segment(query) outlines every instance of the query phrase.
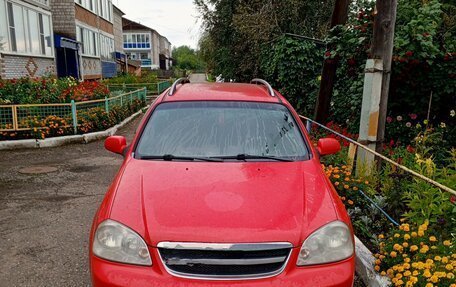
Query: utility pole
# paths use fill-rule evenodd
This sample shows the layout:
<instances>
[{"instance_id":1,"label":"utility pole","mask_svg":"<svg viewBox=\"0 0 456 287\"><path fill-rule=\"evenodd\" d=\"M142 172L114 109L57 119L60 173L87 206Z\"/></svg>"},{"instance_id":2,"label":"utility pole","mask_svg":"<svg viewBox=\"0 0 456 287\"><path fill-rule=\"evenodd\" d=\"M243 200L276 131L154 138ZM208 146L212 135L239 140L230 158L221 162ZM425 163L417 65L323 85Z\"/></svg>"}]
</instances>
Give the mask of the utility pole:
<instances>
[{"instance_id":1,"label":"utility pole","mask_svg":"<svg viewBox=\"0 0 456 287\"><path fill-rule=\"evenodd\" d=\"M392 58L394 43L394 38L397 8L397 0L377 0L376 6L377 12L377 16L374 23L374 35L372 51L373 53L373 57L383 59L383 70L382 89L380 102L377 137L377 145L376 150L380 152L382 150L385 134L385 130L390 83L391 74Z\"/></svg>"},{"instance_id":2,"label":"utility pole","mask_svg":"<svg viewBox=\"0 0 456 287\"><path fill-rule=\"evenodd\" d=\"M391 73L391 66L394 38L394 31L396 18L397 0L377 0L376 4L372 50L372 59L368 59L366 65L363 96L359 134L359 142L373 149L381 150L384 139L390 79ZM374 166L373 164L375 159L373 155L368 153L363 150L358 150L357 172L370 172Z\"/></svg>"},{"instance_id":3,"label":"utility pole","mask_svg":"<svg viewBox=\"0 0 456 287\"><path fill-rule=\"evenodd\" d=\"M331 99L336 78L336 72L338 64L338 58L337 56L333 59L329 59L325 60L323 67L321 80L319 94L316 105L315 114L314 118L318 122L324 123L328 117L329 113ZM343 25L347 22L348 16L349 0L336 0L333 11L331 21L331 28L332 28L338 25Z\"/></svg>"}]
</instances>

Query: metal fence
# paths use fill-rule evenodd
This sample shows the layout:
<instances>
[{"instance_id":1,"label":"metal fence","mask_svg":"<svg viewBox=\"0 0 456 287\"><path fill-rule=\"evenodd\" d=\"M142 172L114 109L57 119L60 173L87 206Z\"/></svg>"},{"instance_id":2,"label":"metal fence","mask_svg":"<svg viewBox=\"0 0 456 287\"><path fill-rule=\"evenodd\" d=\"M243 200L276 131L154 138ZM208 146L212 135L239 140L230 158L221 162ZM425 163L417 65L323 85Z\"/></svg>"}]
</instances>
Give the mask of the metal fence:
<instances>
[{"instance_id":1,"label":"metal fence","mask_svg":"<svg viewBox=\"0 0 456 287\"><path fill-rule=\"evenodd\" d=\"M125 84L127 83L121 84L109 84L107 85L109 89L111 92L122 91L128 91L135 90L143 88L147 88L147 96L150 97L161 94L164 91L171 86L171 82L167 81L161 81L163 82L153 83L141 83Z\"/></svg>"},{"instance_id":2,"label":"metal fence","mask_svg":"<svg viewBox=\"0 0 456 287\"><path fill-rule=\"evenodd\" d=\"M98 100L79 102L71 101L71 103L47 104L8 105L0 105L0 132L11 132L32 130L36 123L51 116L57 117L68 123L67 127L73 127L76 135L78 128L78 114L95 108L99 108L109 113L110 109L115 106L124 106L133 103L136 99L141 100L146 100L147 92L147 88L141 88L121 95Z\"/></svg>"}]
</instances>

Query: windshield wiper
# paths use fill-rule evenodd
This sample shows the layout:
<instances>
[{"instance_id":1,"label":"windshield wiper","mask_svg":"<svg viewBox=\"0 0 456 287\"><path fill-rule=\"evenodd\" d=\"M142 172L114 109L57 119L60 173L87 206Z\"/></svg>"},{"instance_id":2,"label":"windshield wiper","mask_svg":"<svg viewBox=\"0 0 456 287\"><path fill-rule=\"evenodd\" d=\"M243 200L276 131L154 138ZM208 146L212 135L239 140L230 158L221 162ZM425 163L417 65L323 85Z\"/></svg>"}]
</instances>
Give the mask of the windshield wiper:
<instances>
[{"instance_id":1,"label":"windshield wiper","mask_svg":"<svg viewBox=\"0 0 456 287\"><path fill-rule=\"evenodd\" d=\"M166 155L156 156L140 156L139 159L146 160L158 160L171 161L175 160L192 161L197 161L218 162L223 162L223 159L214 157L203 157L183 156L177 156L169 154L164 154Z\"/></svg>"},{"instance_id":2,"label":"windshield wiper","mask_svg":"<svg viewBox=\"0 0 456 287\"><path fill-rule=\"evenodd\" d=\"M236 160L243 161L251 159L263 159L279 161L286 162L292 162L295 160L279 157L271 156L255 155L243 154L239 154L235 156L218 156L213 158L222 159L232 159Z\"/></svg>"}]
</instances>

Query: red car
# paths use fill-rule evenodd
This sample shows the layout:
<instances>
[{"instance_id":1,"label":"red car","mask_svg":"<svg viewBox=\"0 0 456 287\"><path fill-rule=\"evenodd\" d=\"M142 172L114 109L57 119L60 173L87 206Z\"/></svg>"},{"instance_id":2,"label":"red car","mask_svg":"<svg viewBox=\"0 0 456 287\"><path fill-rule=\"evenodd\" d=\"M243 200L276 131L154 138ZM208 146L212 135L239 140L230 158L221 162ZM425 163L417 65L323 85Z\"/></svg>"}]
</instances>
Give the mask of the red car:
<instances>
[{"instance_id":1,"label":"red car","mask_svg":"<svg viewBox=\"0 0 456 287\"><path fill-rule=\"evenodd\" d=\"M313 146L298 115L287 101L265 81L257 79L251 84L192 84L181 78L157 99L145 116L132 143L128 146L124 137L114 136L107 139L104 145L108 150L125 156L124 162L106 195L94 219L90 239L90 264L93 287L119 286L144 287L190 286L195 287L218 286L256 287L265 286L295 287L353 286L355 265L353 232L349 218L335 190L323 171L318 157L338 152L341 145L334 139L320 139L317 148Z\"/></svg>"}]
</instances>

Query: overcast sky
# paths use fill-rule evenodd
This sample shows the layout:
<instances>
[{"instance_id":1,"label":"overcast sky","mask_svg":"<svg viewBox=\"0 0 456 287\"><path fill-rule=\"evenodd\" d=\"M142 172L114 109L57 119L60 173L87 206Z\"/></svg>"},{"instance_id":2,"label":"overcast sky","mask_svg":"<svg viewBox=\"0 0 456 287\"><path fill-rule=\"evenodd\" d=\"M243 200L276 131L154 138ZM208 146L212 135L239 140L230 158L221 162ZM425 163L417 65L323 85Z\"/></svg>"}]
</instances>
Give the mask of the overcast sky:
<instances>
[{"instance_id":1,"label":"overcast sky","mask_svg":"<svg viewBox=\"0 0 456 287\"><path fill-rule=\"evenodd\" d=\"M139 22L156 30L162 35L168 38L174 47L186 45L196 48L200 33L200 21L197 21L198 14L193 4L193 0L113 0L113 3L125 13L126 18Z\"/></svg>"}]
</instances>

